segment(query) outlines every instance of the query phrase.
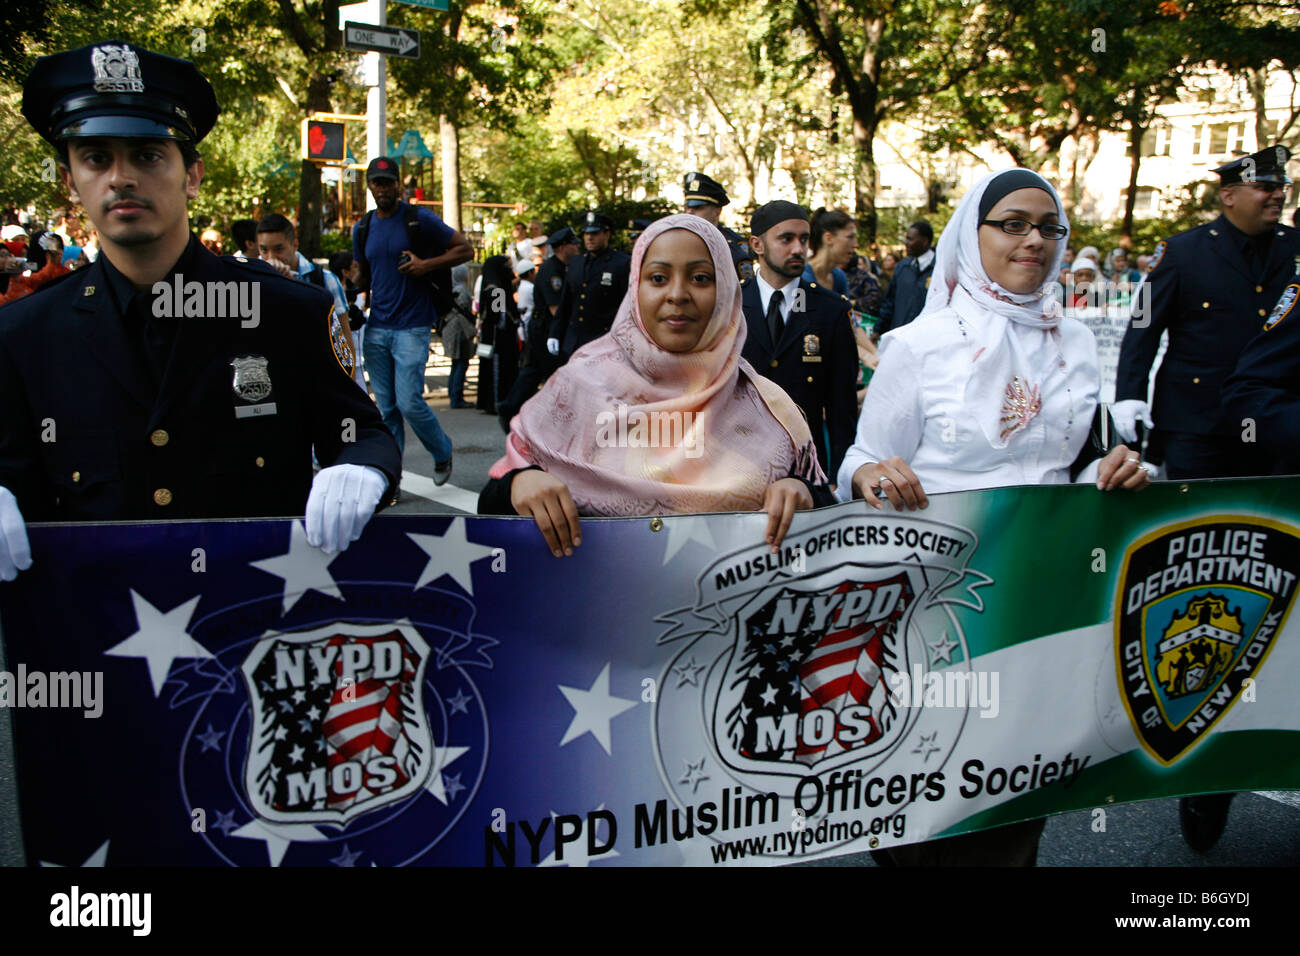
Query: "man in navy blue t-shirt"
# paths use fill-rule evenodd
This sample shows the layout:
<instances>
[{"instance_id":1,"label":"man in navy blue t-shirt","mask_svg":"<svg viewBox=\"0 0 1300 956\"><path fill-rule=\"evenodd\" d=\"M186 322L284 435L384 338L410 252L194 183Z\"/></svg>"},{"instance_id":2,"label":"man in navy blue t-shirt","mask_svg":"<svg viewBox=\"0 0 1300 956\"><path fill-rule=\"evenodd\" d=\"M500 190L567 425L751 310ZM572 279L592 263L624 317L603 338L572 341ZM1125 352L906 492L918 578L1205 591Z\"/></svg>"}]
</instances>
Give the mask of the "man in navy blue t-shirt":
<instances>
[{"instance_id":1,"label":"man in navy blue t-shirt","mask_svg":"<svg viewBox=\"0 0 1300 956\"><path fill-rule=\"evenodd\" d=\"M356 226L353 231L353 257L368 270L371 310L364 329L364 352L372 390L386 426L396 439L400 451L404 449L403 416L435 461L434 484L443 485L450 477L452 465L452 444L423 395L431 332L437 316L427 275L435 270L464 263L473 257L472 248L460 232L451 228L427 208L417 208L420 237L431 247L443 251L428 258L419 258L413 250L407 223L407 204L399 200L398 162L385 156L370 161L366 177L378 210L370 217L364 250L358 246Z\"/></svg>"}]
</instances>

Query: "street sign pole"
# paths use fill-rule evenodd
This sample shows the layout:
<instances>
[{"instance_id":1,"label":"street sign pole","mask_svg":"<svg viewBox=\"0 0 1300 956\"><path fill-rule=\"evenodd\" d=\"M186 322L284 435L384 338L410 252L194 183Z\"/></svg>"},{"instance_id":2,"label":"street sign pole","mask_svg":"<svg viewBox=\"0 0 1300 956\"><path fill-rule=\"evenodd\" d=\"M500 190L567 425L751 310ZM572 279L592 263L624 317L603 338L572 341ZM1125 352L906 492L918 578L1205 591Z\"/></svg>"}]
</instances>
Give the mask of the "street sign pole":
<instances>
[{"instance_id":1,"label":"street sign pole","mask_svg":"<svg viewBox=\"0 0 1300 956\"><path fill-rule=\"evenodd\" d=\"M367 93L367 162L385 155L387 142L386 127L386 56L372 52L366 54L368 76L373 70L374 80ZM386 14L387 0L370 0L374 15L373 22L380 26L386 26ZM367 182L366 197L367 210L377 208Z\"/></svg>"}]
</instances>

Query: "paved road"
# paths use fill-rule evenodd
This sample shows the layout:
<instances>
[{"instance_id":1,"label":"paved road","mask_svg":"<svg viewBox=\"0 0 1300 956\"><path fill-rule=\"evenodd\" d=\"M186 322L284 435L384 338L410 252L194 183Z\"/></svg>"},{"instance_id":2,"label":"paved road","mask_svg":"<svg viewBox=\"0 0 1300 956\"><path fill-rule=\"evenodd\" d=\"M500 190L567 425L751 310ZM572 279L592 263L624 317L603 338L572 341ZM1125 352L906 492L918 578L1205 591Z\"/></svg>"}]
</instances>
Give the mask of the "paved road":
<instances>
[{"instance_id":1,"label":"paved road","mask_svg":"<svg viewBox=\"0 0 1300 956\"><path fill-rule=\"evenodd\" d=\"M1091 810L1059 815L1049 820L1040 848L1040 866L1300 866L1300 791L1267 795L1244 794L1235 799L1223 839L1204 856L1189 849L1180 838L1176 800L1166 799L1106 808L1106 832L1095 832ZM432 485L433 459L407 428L402 500L394 513L473 513L489 468L503 453L505 436L496 418L474 409L452 411L447 407L446 382L449 363L436 351L427 370L428 400L455 444L453 479L441 488ZM14 865L22 862L13 795L14 782L8 712L0 708L0 865ZM875 865L863 854L795 865L824 866ZM476 385L477 362L472 360L470 386Z\"/></svg>"}]
</instances>

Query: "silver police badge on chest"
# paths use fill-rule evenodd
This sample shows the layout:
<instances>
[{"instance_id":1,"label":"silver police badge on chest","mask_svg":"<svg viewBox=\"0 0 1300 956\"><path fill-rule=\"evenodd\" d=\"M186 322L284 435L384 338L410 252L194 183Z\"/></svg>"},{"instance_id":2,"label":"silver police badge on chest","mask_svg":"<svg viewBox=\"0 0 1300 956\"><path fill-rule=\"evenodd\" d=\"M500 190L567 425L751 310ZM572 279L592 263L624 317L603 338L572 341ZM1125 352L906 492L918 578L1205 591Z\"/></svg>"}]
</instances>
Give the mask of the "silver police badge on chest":
<instances>
[{"instance_id":1,"label":"silver police badge on chest","mask_svg":"<svg viewBox=\"0 0 1300 956\"><path fill-rule=\"evenodd\" d=\"M236 397L244 402L257 404L237 405L234 412L237 418L257 417L276 413L275 403L263 403L273 390L268 368L268 359L261 356L240 356L232 360L230 364L234 370L232 389Z\"/></svg>"},{"instance_id":2,"label":"silver police badge on chest","mask_svg":"<svg viewBox=\"0 0 1300 956\"><path fill-rule=\"evenodd\" d=\"M96 92L107 93L144 92L144 86L141 76L137 54L126 45L105 45L95 47L92 52L92 65L94 72L93 86Z\"/></svg>"},{"instance_id":3,"label":"silver police badge on chest","mask_svg":"<svg viewBox=\"0 0 1300 956\"><path fill-rule=\"evenodd\" d=\"M604 272L601 277L600 284L603 286L612 286L612 281L613 277L611 272Z\"/></svg>"}]
</instances>

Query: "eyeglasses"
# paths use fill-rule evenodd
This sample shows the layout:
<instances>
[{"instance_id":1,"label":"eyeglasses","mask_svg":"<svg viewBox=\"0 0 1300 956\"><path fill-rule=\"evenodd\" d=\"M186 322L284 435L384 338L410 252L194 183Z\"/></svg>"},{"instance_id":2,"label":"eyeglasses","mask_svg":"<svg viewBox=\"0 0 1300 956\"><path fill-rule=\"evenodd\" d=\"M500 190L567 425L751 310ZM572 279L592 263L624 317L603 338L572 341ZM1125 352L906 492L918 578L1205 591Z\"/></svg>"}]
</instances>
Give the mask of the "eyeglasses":
<instances>
[{"instance_id":1,"label":"eyeglasses","mask_svg":"<svg viewBox=\"0 0 1300 956\"><path fill-rule=\"evenodd\" d=\"M1028 235L1032 229L1037 229L1044 239L1057 240L1065 238L1069 232L1067 227L1058 223L1033 223L1023 219L1014 218L1001 220L992 220L988 219L981 221L980 225L991 225L997 227L1006 234L1019 237Z\"/></svg>"}]
</instances>

